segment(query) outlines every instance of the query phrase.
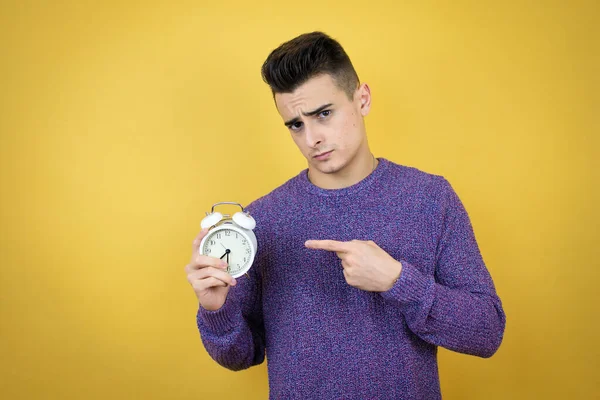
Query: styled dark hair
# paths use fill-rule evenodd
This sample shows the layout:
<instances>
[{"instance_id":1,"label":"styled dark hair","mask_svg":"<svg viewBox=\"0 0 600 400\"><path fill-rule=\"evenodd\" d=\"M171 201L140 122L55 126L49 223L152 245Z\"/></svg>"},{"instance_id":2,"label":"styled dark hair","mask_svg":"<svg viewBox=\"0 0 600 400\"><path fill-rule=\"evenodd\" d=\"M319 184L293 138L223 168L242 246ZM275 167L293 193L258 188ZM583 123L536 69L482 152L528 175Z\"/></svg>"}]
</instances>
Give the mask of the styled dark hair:
<instances>
[{"instance_id":1,"label":"styled dark hair","mask_svg":"<svg viewBox=\"0 0 600 400\"><path fill-rule=\"evenodd\" d=\"M324 33L319 31L303 34L282 44L270 53L263 65L261 70L263 79L271 88L273 95L277 93L290 93L310 79L322 74L329 74L340 89L344 91L351 101L354 93L359 83L359 78L347 54L339 43Z\"/></svg>"}]
</instances>

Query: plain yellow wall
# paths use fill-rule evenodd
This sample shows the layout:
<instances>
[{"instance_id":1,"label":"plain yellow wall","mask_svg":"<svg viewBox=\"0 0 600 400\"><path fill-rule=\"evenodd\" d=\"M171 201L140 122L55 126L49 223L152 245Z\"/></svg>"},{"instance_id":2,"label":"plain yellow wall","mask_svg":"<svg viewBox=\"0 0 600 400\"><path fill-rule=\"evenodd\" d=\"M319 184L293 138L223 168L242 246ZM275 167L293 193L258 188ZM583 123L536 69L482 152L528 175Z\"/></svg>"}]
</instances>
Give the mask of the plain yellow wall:
<instances>
[{"instance_id":1,"label":"plain yellow wall","mask_svg":"<svg viewBox=\"0 0 600 400\"><path fill-rule=\"evenodd\" d=\"M374 154L449 178L469 211L479 244L508 315L505 339L496 356L485 360L440 350L441 389L445 399L527 399L598 398L598 227L598 170L599 54L598 3L594 1L435 2L361 1L244 2L96 1L2 1L0 8L0 280L0 398L15 399L265 399L268 392L265 364L236 374L219 367L204 351L195 326L196 301L183 271L202 217L215 201L232 200L246 204L298 173L306 165L282 124L260 74L261 63L275 46L305 31L322 30L342 41L362 79L372 87L373 106L366 125Z\"/></svg>"}]
</instances>

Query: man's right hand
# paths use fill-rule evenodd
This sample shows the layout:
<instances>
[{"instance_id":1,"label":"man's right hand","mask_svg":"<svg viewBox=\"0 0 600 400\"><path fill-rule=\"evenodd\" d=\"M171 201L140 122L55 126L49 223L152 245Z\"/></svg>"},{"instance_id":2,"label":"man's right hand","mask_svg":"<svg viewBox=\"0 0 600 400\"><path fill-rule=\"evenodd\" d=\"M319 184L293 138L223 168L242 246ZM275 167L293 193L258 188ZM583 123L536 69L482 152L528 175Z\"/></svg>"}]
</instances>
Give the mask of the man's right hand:
<instances>
[{"instance_id":1,"label":"man's right hand","mask_svg":"<svg viewBox=\"0 0 600 400\"><path fill-rule=\"evenodd\" d=\"M236 281L227 271L227 263L215 257L206 256L199 253L199 249L201 241L208 233L208 229L203 229L193 241L192 250L192 256L190 262L185 268L188 281L193 287L199 302L200 306L209 311L215 311L222 307L225 302L230 286L236 285Z\"/></svg>"}]
</instances>

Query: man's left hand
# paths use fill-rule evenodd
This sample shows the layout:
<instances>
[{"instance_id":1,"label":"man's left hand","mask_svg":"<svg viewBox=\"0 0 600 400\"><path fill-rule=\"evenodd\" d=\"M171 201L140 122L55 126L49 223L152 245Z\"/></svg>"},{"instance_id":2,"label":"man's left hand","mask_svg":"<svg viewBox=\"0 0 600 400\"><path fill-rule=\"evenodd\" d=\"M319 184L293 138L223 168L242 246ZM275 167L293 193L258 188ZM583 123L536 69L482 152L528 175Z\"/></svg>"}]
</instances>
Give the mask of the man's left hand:
<instances>
[{"instance_id":1,"label":"man's left hand","mask_svg":"<svg viewBox=\"0 0 600 400\"><path fill-rule=\"evenodd\" d=\"M335 252L341 260L344 275L347 283L352 286L366 291L377 292L381 292L389 290L394 284L399 277L402 269L402 264L393 258L376 244L372 241L367 241L353 240L348 242L344 242L331 240L309 240L304 243L307 248L325 250Z\"/></svg>"}]
</instances>

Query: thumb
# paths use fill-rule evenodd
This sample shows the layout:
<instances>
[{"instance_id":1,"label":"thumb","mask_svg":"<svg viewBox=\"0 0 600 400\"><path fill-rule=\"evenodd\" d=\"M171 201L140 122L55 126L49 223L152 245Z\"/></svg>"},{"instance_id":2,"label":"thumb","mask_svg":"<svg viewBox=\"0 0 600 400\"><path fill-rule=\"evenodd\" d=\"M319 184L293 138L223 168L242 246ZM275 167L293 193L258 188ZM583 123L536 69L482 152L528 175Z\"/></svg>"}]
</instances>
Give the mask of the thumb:
<instances>
[{"instance_id":1,"label":"thumb","mask_svg":"<svg viewBox=\"0 0 600 400\"><path fill-rule=\"evenodd\" d=\"M207 234L209 230L208 228L203 228L195 238L193 241L192 248L193 253L196 254L198 251L202 240Z\"/></svg>"}]
</instances>

